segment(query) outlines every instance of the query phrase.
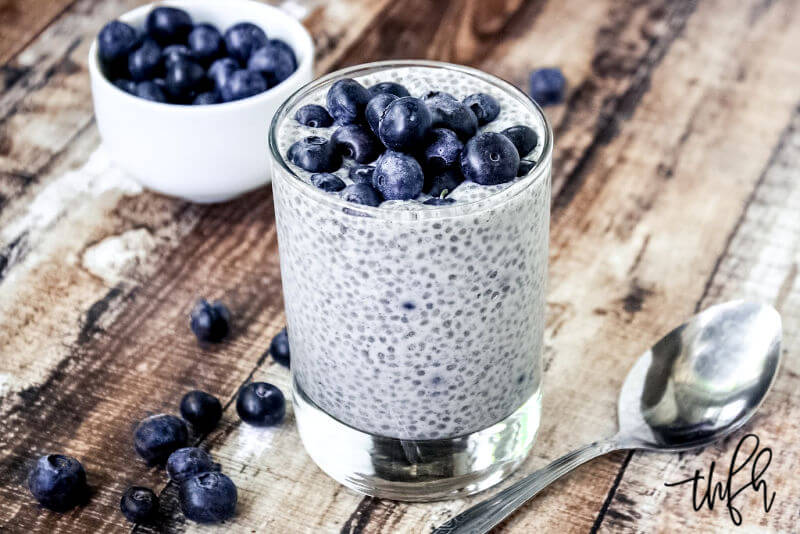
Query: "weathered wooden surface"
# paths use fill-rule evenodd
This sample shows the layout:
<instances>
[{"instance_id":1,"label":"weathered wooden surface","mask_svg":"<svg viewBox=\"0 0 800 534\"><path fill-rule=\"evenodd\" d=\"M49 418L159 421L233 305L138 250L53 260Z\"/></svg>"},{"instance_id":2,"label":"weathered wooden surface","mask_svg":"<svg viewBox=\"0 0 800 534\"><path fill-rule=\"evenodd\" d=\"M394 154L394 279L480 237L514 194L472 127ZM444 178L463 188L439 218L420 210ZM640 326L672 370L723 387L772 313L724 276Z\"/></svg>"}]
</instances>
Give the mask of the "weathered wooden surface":
<instances>
[{"instance_id":1,"label":"weathered wooden surface","mask_svg":"<svg viewBox=\"0 0 800 534\"><path fill-rule=\"evenodd\" d=\"M800 323L800 291L796 282L800 252L800 63L800 1L699 2L466 0L432 1L334 0L318 8L305 22L316 38L319 72L371 59L425 57L471 64L522 85L532 66L560 65L572 84L567 104L548 110L556 132L551 268L543 422L536 448L522 471L533 469L568 450L614 431L617 391L629 366L650 342L699 308L729 298L752 296L774 303L784 316L785 363L773 393L752 423L721 445L686 455L616 454L593 462L551 487L497 529L503 532L615 532L730 531L733 527L723 504L693 513L690 487L665 488L664 484L707 469L713 459L724 467L741 435L754 431L776 455L765 477L777 495L771 512L765 515L754 491L739 496L744 532L796 532L800 480L796 471L800 393L795 330ZM155 530L170 532L210 530L182 521L163 475L135 460L130 440L131 425L148 413L173 410L184 391L199 386L228 401L222 426L203 440L240 487L240 511L228 530L235 532L425 532L473 500L411 505L360 497L324 477L303 452L290 415L280 428L258 431L240 424L230 403L242 382L264 378L288 391L288 372L261 356L283 321L271 195L268 188L222 206L200 207L143 192L108 162L93 125L85 58L91 38L106 20L142 2L131 0L59 2L0 2L0 9L24 14L0 19L0 390L0 529L4 532L85 532L130 530L116 508L123 489L134 482L162 490L168 519ZM83 460L95 493L87 506L61 516L39 509L23 486L30 461L45 451L64 451ZM187 311L198 296L225 299L236 318L232 340L211 350L198 347L187 327Z\"/></svg>"}]
</instances>

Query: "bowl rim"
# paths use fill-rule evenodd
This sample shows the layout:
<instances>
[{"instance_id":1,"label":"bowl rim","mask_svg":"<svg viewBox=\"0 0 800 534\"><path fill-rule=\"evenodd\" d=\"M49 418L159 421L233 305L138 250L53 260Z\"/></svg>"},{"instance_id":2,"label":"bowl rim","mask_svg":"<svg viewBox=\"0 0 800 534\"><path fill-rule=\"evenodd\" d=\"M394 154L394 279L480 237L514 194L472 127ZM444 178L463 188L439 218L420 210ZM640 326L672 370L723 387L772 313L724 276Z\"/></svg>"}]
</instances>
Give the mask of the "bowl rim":
<instances>
[{"instance_id":1,"label":"bowl rim","mask_svg":"<svg viewBox=\"0 0 800 534\"><path fill-rule=\"evenodd\" d=\"M315 79L299 88L283 102L272 118L269 134L269 148L273 163L281 168L277 178L284 181L304 196L324 205L333 207L355 216L365 216L388 221L411 220L436 220L475 214L507 202L528 188L543 180L550 180L551 176L554 136L550 121L540 106L517 86L500 77L475 68L447 62L417 59L385 60L359 64L343 68ZM325 192L302 179L287 162L278 147L277 131L292 109L311 92L323 86L332 84L336 80L347 77L355 77L377 71L403 67L416 67L451 70L481 79L516 98L541 120L544 127L543 148L540 158L529 174L500 191L483 198L466 202L421 209L388 209L352 203L342 199L339 195ZM272 176L273 188L276 181L276 174L273 169Z\"/></svg>"},{"instance_id":2,"label":"bowl rim","mask_svg":"<svg viewBox=\"0 0 800 534\"><path fill-rule=\"evenodd\" d=\"M191 14L191 8L201 4L223 10L235 9L235 4L248 5L270 12L284 18L286 22L297 31L299 48L303 48L303 53L295 71L286 79L277 85L259 94L239 100L209 105L199 106L150 101L131 94L114 85L101 69L98 53L97 34L93 39L89 49L88 62L90 77L133 102L146 108L162 111L169 109L177 113L198 113L199 108L208 113L227 112L237 108L243 108L274 99L276 90L288 90L289 95L305 83L297 81L304 70L310 68L313 76L314 45L311 35L299 20L280 8L253 0L157 0L137 7L118 16L114 20L129 23L134 19L138 19L156 7L162 6L179 7L183 8ZM295 43L291 43L296 50Z\"/></svg>"}]
</instances>

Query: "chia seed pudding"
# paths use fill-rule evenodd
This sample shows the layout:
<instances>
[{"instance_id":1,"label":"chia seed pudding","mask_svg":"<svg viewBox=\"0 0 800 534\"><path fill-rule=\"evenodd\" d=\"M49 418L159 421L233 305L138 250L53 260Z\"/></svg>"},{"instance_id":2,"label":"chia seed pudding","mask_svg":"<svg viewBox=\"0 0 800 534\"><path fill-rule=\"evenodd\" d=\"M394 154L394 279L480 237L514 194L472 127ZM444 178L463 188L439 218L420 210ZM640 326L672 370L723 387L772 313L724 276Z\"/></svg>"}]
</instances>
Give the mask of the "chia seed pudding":
<instances>
[{"instance_id":1,"label":"chia seed pudding","mask_svg":"<svg viewBox=\"0 0 800 534\"><path fill-rule=\"evenodd\" d=\"M347 425L367 433L405 440L445 439L477 432L506 418L535 395L539 395L548 252L551 136L540 110L520 92L505 83L472 70L449 66L405 66L398 62L365 70L353 77L367 87L380 82L399 82L416 98L431 90L445 91L460 99L477 92L492 95L502 106L499 116L478 130L496 132L521 123L538 134L538 145L523 158L537 162L528 173L506 183L485 186L466 180L449 192L450 204L437 206L422 203L431 197L422 193L415 199L385 201L376 207L349 203L310 184L310 173L289 162L285 156L292 143L311 134L329 139L337 127L309 128L293 120L297 109L307 104L325 104L326 92L335 79L318 82L291 98L273 122L273 187L286 315L292 350L292 370L296 384L323 411ZM347 160L335 174L349 185L348 167L355 163Z\"/></svg>"}]
</instances>

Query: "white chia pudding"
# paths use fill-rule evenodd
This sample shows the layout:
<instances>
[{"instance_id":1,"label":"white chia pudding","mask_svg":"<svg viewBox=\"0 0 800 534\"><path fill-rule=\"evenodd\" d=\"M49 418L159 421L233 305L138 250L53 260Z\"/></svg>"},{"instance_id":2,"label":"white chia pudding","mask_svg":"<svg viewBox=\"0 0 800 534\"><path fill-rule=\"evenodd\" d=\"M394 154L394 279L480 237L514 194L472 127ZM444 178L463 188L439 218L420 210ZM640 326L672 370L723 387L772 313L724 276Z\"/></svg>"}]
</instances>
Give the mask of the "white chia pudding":
<instances>
[{"instance_id":1,"label":"white chia pudding","mask_svg":"<svg viewBox=\"0 0 800 534\"><path fill-rule=\"evenodd\" d=\"M456 201L439 207L422 203L431 197L423 193L414 199L385 201L376 207L353 204L311 185L310 173L287 161L287 149L296 141L311 134L329 139L337 127L309 128L294 120L296 110L309 103L325 105L325 95L334 79L324 79L290 100L273 122L273 186L286 314L292 353L292 371L297 385L319 408L344 423L367 433L407 440L450 438L476 432L505 419L539 391L548 255L551 135L540 110L518 90L488 75L452 66L406 66L399 62L349 73L366 87L385 81L400 82L415 98L431 90L445 91L460 99L477 92L492 95L502 106L499 116L478 130L497 132L514 125L526 125L536 132L539 144L523 158L537 162L527 174L498 185L482 185L466 180L446 194ZM346 159L336 175L349 185L348 168L353 162Z\"/></svg>"}]
</instances>

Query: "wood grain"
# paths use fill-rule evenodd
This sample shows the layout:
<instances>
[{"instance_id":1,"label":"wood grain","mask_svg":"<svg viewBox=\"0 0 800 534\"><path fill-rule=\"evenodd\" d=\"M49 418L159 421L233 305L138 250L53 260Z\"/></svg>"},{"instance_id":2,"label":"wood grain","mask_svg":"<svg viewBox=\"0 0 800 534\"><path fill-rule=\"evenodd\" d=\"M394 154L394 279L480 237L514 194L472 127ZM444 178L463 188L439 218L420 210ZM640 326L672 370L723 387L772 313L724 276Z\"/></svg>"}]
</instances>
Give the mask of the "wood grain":
<instances>
[{"instance_id":1,"label":"wood grain","mask_svg":"<svg viewBox=\"0 0 800 534\"><path fill-rule=\"evenodd\" d=\"M12 532L116 532L130 529L116 509L124 487L139 482L161 490L166 520L156 528L135 528L140 532L213 531L183 521L162 472L147 468L134 457L130 441L131 426L148 412L173 411L186 389L203 387L227 402L222 425L209 436L196 439L212 451L240 488L240 511L226 532L424 532L475 500L410 505L358 496L325 477L303 452L290 413L281 427L264 431L241 425L230 405L240 385L251 379L269 380L288 392L288 374L262 354L283 321L271 198L267 189L221 206L199 207L144 192L108 163L92 121L85 61L89 40L105 21L142 2L81 0L65 11L10 63L18 72L0 96L0 307L0 530ZM800 40L797 2L539 1L517 0L418 2L336 0L321 5L306 22L315 39L319 71L375 59L423 56L471 64L525 86L527 71L538 65L561 65L571 83L567 104L548 110L556 131L555 192L545 365L545 410L537 445L524 470L534 469L571 448L614 431L616 393L626 370L644 347L699 307L745 293L777 302L789 332L796 317L798 194L790 171L796 163L800 73L793 56ZM728 456L734 443L727 442L698 456L611 455L584 467L542 494L498 529L503 532L562 531L727 531L725 509L689 514L686 492L663 488L664 481ZM742 499L749 530L790 532L798 490L791 446L798 407L793 337L787 336L786 366L773 396L750 428L781 453L769 471L780 500L770 515L756 514L754 502ZM41 451L64 451L83 459L95 492L89 505L61 516L37 508L23 485L28 466ZM198 347L186 324L189 307L200 296L224 299L235 316L235 336L219 347Z\"/></svg>"}]
</instances>

